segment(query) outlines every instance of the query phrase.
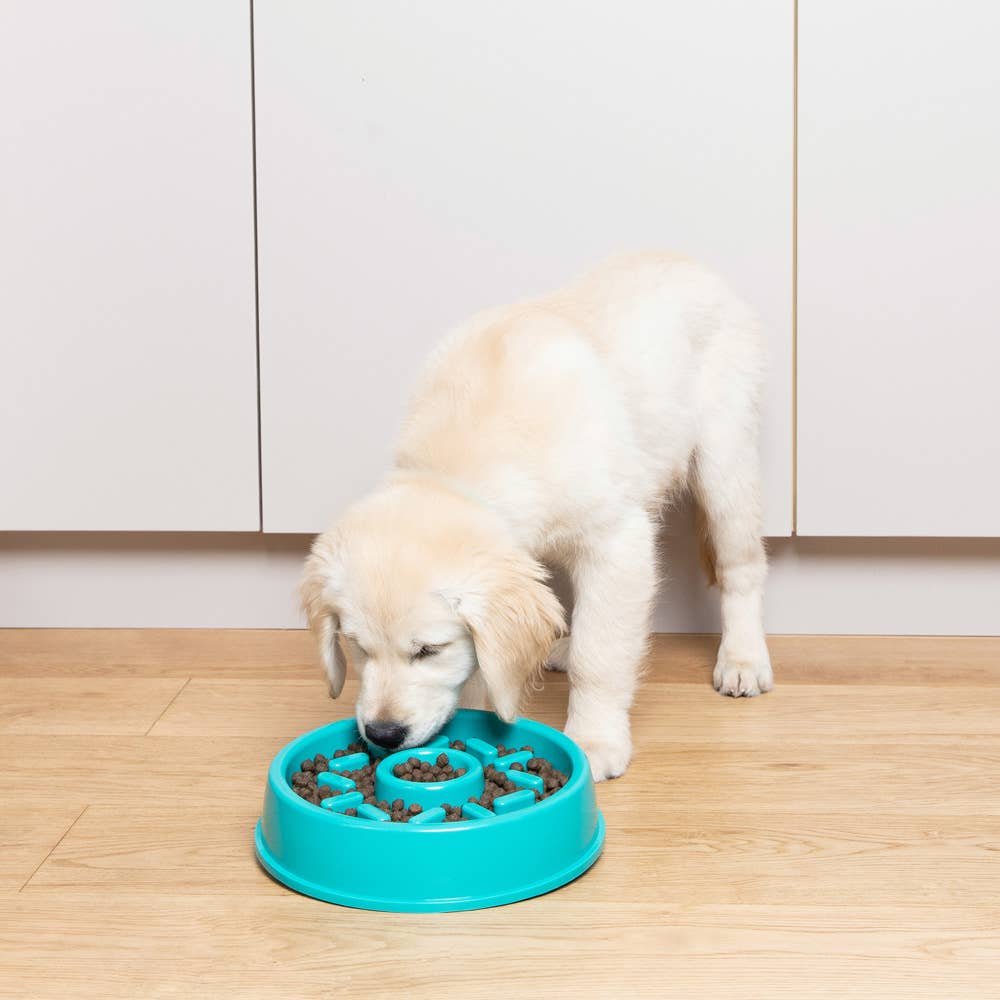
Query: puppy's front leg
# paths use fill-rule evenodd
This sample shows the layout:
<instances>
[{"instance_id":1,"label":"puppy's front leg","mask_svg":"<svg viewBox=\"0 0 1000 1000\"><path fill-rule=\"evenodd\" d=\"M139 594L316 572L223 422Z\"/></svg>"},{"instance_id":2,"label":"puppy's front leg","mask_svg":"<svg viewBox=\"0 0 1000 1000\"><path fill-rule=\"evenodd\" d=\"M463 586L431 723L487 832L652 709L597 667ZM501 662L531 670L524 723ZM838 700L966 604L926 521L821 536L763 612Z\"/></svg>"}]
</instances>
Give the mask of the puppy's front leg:
<instances>
[{"instance_id":1,"label":"puppy's front leg","mask_svg":"<svg viewBox=\"0 0 1000 1000\"><path fill-rule=\"evenodd\" d=\"M631 513L611 530L589 539L575 557L572 569L575 597L568 661L570 689L566 733L586 750L595 781L616 777L625 772L632 755L629 713L646 647L650 612L656 584L655 557L655 529L646 513L640 510Z\"/></svg>"}]
</instances>

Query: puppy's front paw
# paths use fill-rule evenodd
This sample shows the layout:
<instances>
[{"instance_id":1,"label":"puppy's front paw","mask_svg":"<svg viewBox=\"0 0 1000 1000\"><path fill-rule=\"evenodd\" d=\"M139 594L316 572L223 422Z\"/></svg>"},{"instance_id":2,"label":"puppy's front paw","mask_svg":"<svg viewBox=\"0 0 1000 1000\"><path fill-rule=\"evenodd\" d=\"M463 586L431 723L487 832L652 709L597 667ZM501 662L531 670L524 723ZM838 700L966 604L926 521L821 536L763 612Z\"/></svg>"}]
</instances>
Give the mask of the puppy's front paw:
<instances>
[{"instance_id":1,"label":"puppy's front paw","mask_svg":"<svg viewBox=\"0 0 1000 1000\"><path fill-rule=\"evenodd\" d=\"M627 738L603 738L599 735L593 734L589 737L575 735L572 727L567 726L566 733L586 752L594 781L598 782L619 777L627 770L633 751L631 740Z\"/></svg>"},{"instance_id":2,"label":"puppy's front paw","mask_svg":"<svg viewBox=\"0 0 1000 1000\"><path fill-rule=\"evenodd\" d=\"M555 672L560 672L564 673L568 672L569 662L570 640L567 635L558 639L553 643L545 663L545 669Z\"/></svg>"},{"instance_id":3,"label":"puppy's front paw","mask_svg":"<svg viewBox=\"0 0 1000 1000\"><path fill-rule=\"evenodd\" d=\"M752 697L771 690L773 686L773 673L766 649L761 653L749 656L736 655L720 650L713 676L714 688L722 694L735 697Z\"/></svg>"},{"instance_id":4,"label":"puppy's front paw","mask_svg":"<svg viewBox=\"0 0 1000 1000\"><path fill-rule=\"evenodd\" d=\"M580 744L588 757L594 781L598 782L619 777L627 771L632 755L632 749L631 745L624 746L606 743L584 743Z\"/></svg>"}]
</instances>

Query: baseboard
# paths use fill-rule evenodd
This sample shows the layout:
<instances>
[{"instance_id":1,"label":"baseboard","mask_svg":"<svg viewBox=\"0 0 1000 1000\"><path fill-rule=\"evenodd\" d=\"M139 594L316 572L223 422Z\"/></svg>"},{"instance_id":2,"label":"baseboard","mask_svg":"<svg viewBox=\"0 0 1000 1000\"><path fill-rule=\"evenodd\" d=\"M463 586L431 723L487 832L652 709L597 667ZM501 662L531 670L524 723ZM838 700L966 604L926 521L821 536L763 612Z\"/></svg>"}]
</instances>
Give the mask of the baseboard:
<instances>
[{"instance_id":1,"label":"baseboard","mask_svg":"<svg viewBox=\"0 0 1000 1000\"><path fill-rule=\"evenodd\" d=\"M0 627L184 627L283 628L302 626L296 592L301 563L310 543L310 536L249 534L118 534L0 533ZM766 598L766 628L774 633L993 635L1000 632L1000 539L791 539L770 540L771 569ZM718 632L718 594L705 586L690 533L680 525L663 540L661 564L664 580L652 627L663 632Z\"/></svg>"}]
</instances>

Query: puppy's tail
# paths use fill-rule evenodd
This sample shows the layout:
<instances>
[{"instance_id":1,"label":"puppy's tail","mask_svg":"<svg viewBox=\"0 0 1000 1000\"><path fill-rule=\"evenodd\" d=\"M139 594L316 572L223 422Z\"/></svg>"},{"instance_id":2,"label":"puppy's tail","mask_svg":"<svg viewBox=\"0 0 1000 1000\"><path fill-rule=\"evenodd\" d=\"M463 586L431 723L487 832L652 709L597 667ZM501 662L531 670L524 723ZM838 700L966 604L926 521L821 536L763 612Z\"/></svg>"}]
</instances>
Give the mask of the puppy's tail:
<instances>
[{"instance_id":1,"label":"puppy's tail","mask_svg":"<svg viewBox=\"0 0 1000 1000\"><path fill-rule=\"evenodd\" d=\"M700 504L696 500L694 507L695 528L698 540L701 562L707 578L709 586L716 586L718 582L716 568L716 554L707 517Z\"/></svg>"}]
</instances>

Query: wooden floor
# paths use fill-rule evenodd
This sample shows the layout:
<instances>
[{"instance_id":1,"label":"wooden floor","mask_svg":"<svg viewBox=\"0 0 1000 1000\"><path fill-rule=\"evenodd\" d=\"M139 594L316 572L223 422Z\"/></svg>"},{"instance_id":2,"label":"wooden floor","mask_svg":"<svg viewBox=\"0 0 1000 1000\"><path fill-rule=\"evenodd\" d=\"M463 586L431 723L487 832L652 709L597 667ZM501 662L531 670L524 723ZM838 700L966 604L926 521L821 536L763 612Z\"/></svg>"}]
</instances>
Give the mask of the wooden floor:
<instances>
[{"instance_id":1,"label":"wooden floor","mask_svg":"<svg viewBox=\"0 0 1000 1000\"><path fill-rule=\"evenodd\" d=\"M270 880L255 863L251 842L267 762L289 738L351 711L352 684L338 703L328 701L307 636L294 632L0 631L0 995L7 997L491 997L876 998L983 998L1000 996L1000 639L773 638L776 691L751 701L722 699L708 686L715 641L700 637L661 637L654 643L649 676L635 709L637 756L627 776L597 790L609 829L605 853L589 874L551 895L507 907L467 914L387 915L335 907L296 895ZM530 714L557 726L564 719L565 678L550 675Z\"/></svg>"}]
</instances>

